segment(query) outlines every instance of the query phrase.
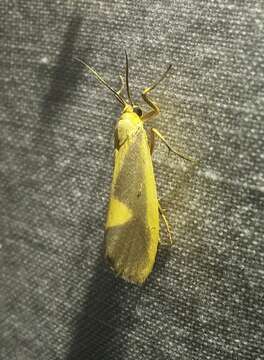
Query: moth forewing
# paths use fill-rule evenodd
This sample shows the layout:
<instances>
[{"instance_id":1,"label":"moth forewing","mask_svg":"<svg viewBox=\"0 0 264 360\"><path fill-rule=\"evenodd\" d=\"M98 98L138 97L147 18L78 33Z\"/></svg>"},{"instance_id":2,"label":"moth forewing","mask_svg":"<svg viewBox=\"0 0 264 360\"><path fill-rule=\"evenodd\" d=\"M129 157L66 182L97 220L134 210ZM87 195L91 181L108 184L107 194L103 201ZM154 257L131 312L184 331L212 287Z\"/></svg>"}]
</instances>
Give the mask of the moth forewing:
<instances>
[{"instance_id":1,"label":"moth forewing","mask_svg":"<svg viewBox=\"0 0 264 360\"><path fill-rule=\"evenodd\" d=\"M105 235L106 247L106 256L113 270L124 279L131 282L140 284L144 282L152 270L155 260L159 238L159 215L157 194L150 150L146 133L143 127L143 124L138 115L128 109L123 114L117 124L118 144L115 150L115 158L114 169L106 227Z\"/></svg>"}]
</instances>

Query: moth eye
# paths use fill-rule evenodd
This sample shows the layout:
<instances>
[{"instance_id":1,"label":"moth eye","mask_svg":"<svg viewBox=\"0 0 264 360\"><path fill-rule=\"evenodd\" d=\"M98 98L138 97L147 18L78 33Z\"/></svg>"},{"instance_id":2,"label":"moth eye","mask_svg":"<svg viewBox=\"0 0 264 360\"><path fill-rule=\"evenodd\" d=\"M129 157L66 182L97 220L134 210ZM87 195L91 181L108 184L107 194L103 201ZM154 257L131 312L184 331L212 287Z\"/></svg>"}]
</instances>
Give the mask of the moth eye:
<instances>
[{"instance_id":1,"label":"moth eye","mask_svg":"<svg viewBox=\"0 0 264 360\"><path fill-rule=\"evenodd\" d=\"M141 117L143 113L142 112L141 108L137 106L136 105L133 109L134 112L140 117Z\"/></svg>"}]
</instances>

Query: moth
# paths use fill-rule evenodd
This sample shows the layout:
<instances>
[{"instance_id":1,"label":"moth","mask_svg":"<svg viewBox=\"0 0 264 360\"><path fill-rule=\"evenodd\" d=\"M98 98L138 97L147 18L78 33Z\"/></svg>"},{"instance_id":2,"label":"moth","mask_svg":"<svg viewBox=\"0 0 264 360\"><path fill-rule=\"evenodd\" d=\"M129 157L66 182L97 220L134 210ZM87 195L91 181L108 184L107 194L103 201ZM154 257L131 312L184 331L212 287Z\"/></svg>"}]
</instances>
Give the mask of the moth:
<instances>
[{"instance_id":1,"label":"moth","mask_svg":"<svg viewBox=\"0 0 264 360\"><path fill-rule=\"evenodd\" d=\"M116 124L115 129L114 169L105 230L105 256L113 271L126 281L137 284L143 284L150 274L154 266L159 240L159 216L161 215L167 228L171 240L171 234L168 222L159 203L152 161L152 154L154 146L154 137L159 137L171 151L183 158L192 162L191 158L171 148L169 144L156 128L152 128L148 138L144 124L160 113L160 107L148 95L163 80L171 69L171 64L166 70L159 80L142 92L142 97L150 109L143 114L142 108L132 101L129 85L129 69L127 53L125 51L126 61L126 81L121 77L122 85L119 91L114 90L94 69L81 60L77 59L81 63L105 86L111 91L122 107L122 113ZM125 86L127 95L127 101L122 94Z\"/></svg>"}]
</instances>

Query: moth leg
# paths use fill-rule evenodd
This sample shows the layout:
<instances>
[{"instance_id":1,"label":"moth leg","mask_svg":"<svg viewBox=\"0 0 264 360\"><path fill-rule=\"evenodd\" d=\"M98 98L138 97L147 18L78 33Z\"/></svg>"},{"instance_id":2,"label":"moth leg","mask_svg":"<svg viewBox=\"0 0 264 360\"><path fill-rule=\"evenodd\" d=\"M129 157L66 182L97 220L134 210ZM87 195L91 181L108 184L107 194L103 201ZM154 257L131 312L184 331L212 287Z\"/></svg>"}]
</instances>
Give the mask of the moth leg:
<instances>
[{"instance_id":1,"label":"moth leg","mask_svg":"<svg viewBox=\"0 0 264 360\"><path fill-rule=\"evenodd\" d=\"M157 129L153 128L151 128L151 131L166 145L168 149L177 155L185 160L190 161L196 164L199 161L192 159L194 158L189 157L188 155L184 154L178 150L173 149L168 143L166 140L160 133Z\"/></svg>"},{"instance_id":2,"label":"moth leg","mask_svg":"<svg viewBox=\"0 0 264 360\"><path fill-rule=\"evenodd\" d=\"M152 99L151 100L147 94L152 90L152 87L148 87L150 88L147 88L143 91L142 96L143 100L153 109L149 111L144 114L141 118L141 120L145 122L146 121L156 116L160 113L160 109L158 105Z\"/></svg>"},{"instance_id":3,"label":"moth leg","mask_svg":"<svg viewBox=\"0 0 264 360\"><path fill-rule=\"evenodd\" d=\"M150 154L152 155L154 150L155 142L155 133L154 135L153 131L151 131L147 134L149 134L149 142Z\"/></svg>"},{"instance_id":4,"label":"moth leg","mask_svg":"<svg viewBox=\"0 0 264 360\"><path fill-rule=\"evenodd\" d=\"M158 205L159 212L164 222L166 227L169 240L169 244L166 242L161 242L162 245L172 245L173 243L171 229L170 225L164 213L164 211L161 206L159 202Z\"/></svg>"},{"instance_id":5,"label":"moth leg","mask_svg":"<svg viewBox=\"0 0 264 360\"><path fill-rule=\"evenodd\" d=\"M122 96L122 95L125 85L124 79L122 75L119 75L121 82L121 86L119 90L117 92L118 95Z\"/></svg>"},{"instance_id":6,"label":"moth leg","mask_svg":"<svg viewBox=\"0 0 264 360\"><path fill-rule=\"evenodd\" d=\"M143 91L142 96L143 100L148 104L151 109L151 110L144 114L141 118L142 121L145 121L150 119L156 116L160 113L160 109L158 105L151 99L150 98L148 94L149 93L164 79L171 68L171 64L158 81L151 86L147 88Z\"/></svg>"}]
</instances>

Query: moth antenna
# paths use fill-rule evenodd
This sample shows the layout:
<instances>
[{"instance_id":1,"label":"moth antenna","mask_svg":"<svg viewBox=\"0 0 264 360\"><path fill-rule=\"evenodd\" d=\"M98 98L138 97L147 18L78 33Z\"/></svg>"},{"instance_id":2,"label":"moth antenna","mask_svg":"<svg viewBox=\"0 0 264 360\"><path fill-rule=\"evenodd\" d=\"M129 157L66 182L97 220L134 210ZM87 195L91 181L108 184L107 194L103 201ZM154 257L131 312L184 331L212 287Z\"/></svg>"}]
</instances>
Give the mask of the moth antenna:
<instances>
[{"instance_id":1,"label":"moth antenna","mask_svg":"<svg viewBox=\"0 0 264 360\"><path fill-rule=\"evenodd\" d=\"M128 99L131 106L133 106L133 103L131 97L129 85L129 69L128 58L126 50L125 49L126 63L126 86Z\"/></svg>"},{"instance_id":2,"label":"moth antenna","mask_svg":"<svg viewBox=\"0 0 264 360\"><path fill-rule=\"evenodd\" d=\"M122 97L106 82L96 71L82 60L76 57L74 59L79 62L83 65L95 76L97 80L107 87L115 96L120 103L124 106L126 106L126 103Z\"/></svg>"}]
</instances>

